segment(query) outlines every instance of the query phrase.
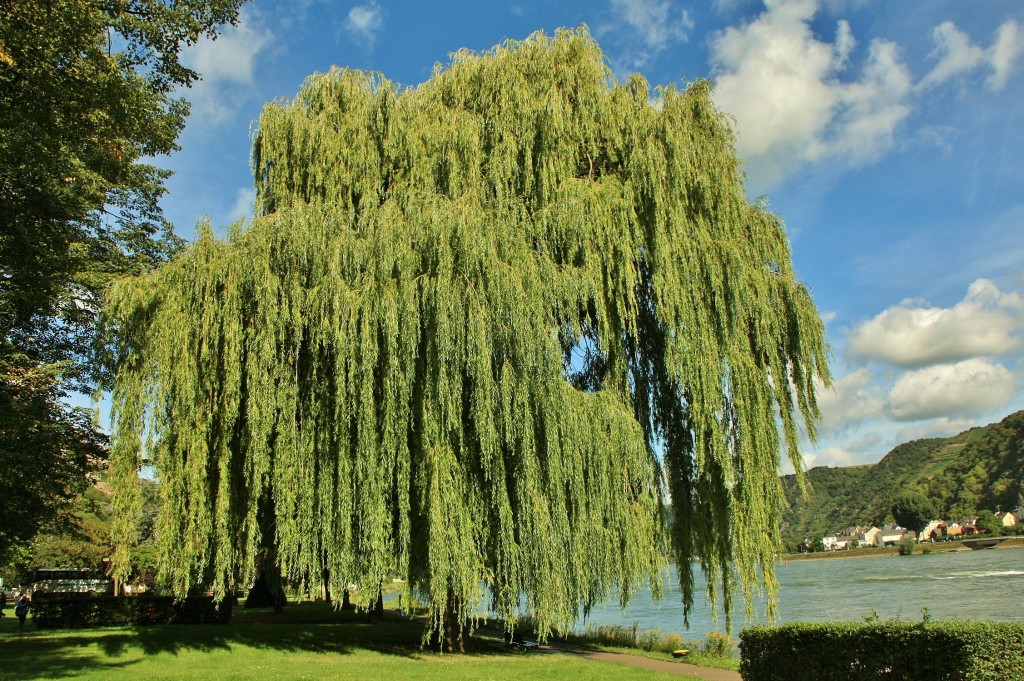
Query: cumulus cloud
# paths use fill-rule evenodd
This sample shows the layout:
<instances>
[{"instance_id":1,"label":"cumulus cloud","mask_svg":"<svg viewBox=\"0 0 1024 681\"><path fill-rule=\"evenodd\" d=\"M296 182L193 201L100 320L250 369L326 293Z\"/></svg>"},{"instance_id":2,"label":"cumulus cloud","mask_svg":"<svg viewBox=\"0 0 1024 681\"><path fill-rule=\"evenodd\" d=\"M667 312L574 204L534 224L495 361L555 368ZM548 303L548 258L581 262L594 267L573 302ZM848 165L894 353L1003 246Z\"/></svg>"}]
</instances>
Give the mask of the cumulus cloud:
<instances>
[{"instance_id":1,"label":"cumulus cloud","mask_svg":"<svg viewBox=\"0 0 1024 681\"><path fill-rule=\"evenodd\" d=\"M612 22L599 28L598 35L610 37L612 42L618 44L618 53L616 60L624 70L640 69L673 43L686 42L694 24L688 10L674 8L671 0L610 0Z\"/></svg>"},{"instance_id":2,"label":"cumulus cloud","mask_svg":"<svg viewBox=\"0 0 1024 681\"><path fill-rule=\"evenodd\" d=\"M874 386L872 374L866 368L857 371L835 380L831 390L819 390L819 406L822 416L820 431L823 436L843 432L864 421L882 415L885 403Z\"/></svg>"},{"instance_id":3,"label":"cumulus cloud","mask_svg":"<svg viewBox=\"0 0 1024 681\"><path fill-rule=\"evenodd\" d=\"M841 467L855 465L859 462L854 454L839 446L833 445L813 451L805 451L801 453L805 470L820 466ZM783 473L791 473L793 468L790 464L784 467Z\"/></svg>"},{"instance_id":4,"label":"cumulus cloud","mask_svg":"<svg viewBox=\"0 0 1024 681\"><path fill-rule=\"evenodd\" d=\"M854 358L876 360L899 366L911 368L977 357L994 357L1006 354L1019 348L1024 327L1024 300L1017 292L1003 293L991 280L979 279L971 284L965 298L951 308L942 308L906 301L855 327L850 333L847 353Z\"/></svg>"},{"instance_id":5,"label":"cumulus cloud","mask_svg":"<svg viewBox=\"0 0 1024 681\"><path fill-rule=\"evenodd\" d=\"M234 113L239 103L252 91L256 62L265 49L272 44L274 34L268 29L261 27L251 13L242 11L238 26L228 26L216 39L204 38L182 51L182 62L202 74L202 80L194 85L186 94L192 103L194 117L206 124L217 124L227 121Z\"/></svg>"},{"instance_id":6,"label":"cumulus cloud","mask_svg":"<svg viewBox=\"0 0 1024 681\"><path fill-rule=\"evenodd\" d=\"M377 2L373 1L369 3L352 7L347 16L345 23L345 29L357 40L368 46L372 47L377 35L384 23L382 11Z\"/></svg>"},{"instance_id":7,"label":"cumulus cloud","mask_svg":"<svg viewBox=\"0 0 1024 681\"><path fill-rule=\"evenodd\" d=\"M810 24L818 9L817 0L776 0L755 20L738 27L730 27L712 37L710 45L713 71L717 84L716 103L737 121L737 150L746 163L749 175L759 184L771 186L802 165L836 157L856 164L875 158L891 146L895 129L910 112L908 97L912 90L911 78L893 43L879 39L870 41L866 63L858 78L842 80L857 42L847 21L839 21L833 43L816 38Z\"/></svg>"},{"instance_id":8,"label":"cumulus cloud","mask_svg":"<svg viewBox=\"0 0 1024 681\"><path fill-rule=\"evenodd\" d=\"M903 443L926 438L951 437L970 429L978 424L973 419L961 418L942 417L920 422L907 424L895 434L895 442Z\"/></svg>"},{"instance_id":9,"label":"cumulus cloud","mask_svg":"<svg viewBox=\"0 0 1024 681\"><path fill-rule=\"evenodd\" d=\"M1005 404L1013 397L1016 387L1014 375L1003 365L984 359L974 358L951 364L944 364L907 372L899 377L887 396L888 408L894 418L903 421L923 420L944 417L958 417L981 414Z\"/></svg>"},{"instance_id":10,"label":"cumulus cloud","mask_svg":"<svg viewBox=\"0 0 1024 681\"><path fill-rule=\"evenodd\" d=\"M933 29L932 36L935 47L929 56L938 63L922 78L918 86L923 89L935 87L957 77L962 77L986 66L991 72L985 83L991 90L1000 90L1006 85L1018 58L1024 49L1024 43L1021 39L1018 23L1009 19L998 28L992 47L985 49L972 43L969 37L951 21L944 22Z\"/></svg>"}]
</instances>

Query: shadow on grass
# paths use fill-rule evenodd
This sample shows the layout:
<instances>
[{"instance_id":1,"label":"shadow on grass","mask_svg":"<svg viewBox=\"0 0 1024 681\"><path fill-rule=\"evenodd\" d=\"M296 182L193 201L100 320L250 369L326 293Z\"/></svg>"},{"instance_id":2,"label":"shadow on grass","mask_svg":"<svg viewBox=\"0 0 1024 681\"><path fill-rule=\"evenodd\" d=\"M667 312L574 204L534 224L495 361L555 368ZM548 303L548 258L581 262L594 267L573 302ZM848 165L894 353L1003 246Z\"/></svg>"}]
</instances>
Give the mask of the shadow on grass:
<instances>
[{"instance_id":1,"label":"shadow on grass","mask_svg":"<svg viewBox=\"0 0 1024 681\"><path fill-rule=\"evenodd\" d=\"M321 603L291 604L280 616L268 611L246 611L238 609L232 623L225 625L164 625L66 630L37 630L30 621L21 633L12 617L0 622L0 677L14 681L44 678L61 679L96 670L118 671L129 668L148 656L167 654L174 656L187 652L240 652L246 650L343 655L369 653L415 658L436 654L421 646L423 626L420 622L394 619L378 624L367 624L366 615L352 612L336 612ZM481 645L473 647L473 653L479 655L504 654L490 647Z\"/></svg>"}]
</instances>

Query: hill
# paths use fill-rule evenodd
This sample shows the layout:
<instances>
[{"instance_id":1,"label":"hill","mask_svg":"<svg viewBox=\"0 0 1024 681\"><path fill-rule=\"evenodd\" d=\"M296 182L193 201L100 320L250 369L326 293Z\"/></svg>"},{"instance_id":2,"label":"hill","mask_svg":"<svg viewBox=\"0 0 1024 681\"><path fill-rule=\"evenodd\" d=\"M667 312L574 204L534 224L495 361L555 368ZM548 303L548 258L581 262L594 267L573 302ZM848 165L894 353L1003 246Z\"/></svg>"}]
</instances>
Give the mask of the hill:
<instances>
[{"instance_id":1,"label":"hill","mask_svg":"<svg viewBox=\"0 0 1024 681\"><path fill-rule=\"evenodd\" d=\"M783 477L788 506L783 515L782 537L787 546L794 546L806 537L820 537L851 525L892 523L890 511L894 498L906 492L919 492L936 501L944 517L969 515L984 509L1014 510L1017 506L1024 479L1024 410L1010 415L998 423L971 429L953 437L916 440L897 446L876 464L847 467L816 467L807 471L808 497L801 498L794 474Z\"/></svg>"}]
</instances>

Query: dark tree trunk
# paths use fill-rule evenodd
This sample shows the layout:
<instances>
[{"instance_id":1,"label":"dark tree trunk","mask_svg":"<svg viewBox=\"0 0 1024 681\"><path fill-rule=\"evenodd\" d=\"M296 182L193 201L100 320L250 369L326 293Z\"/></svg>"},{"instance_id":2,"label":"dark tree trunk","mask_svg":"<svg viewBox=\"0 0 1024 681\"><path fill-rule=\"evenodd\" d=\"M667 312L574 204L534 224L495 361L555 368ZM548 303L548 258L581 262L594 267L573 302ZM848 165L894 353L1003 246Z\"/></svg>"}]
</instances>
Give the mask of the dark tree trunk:
<instances>
[{"instance_id":1,"label":"dark tree trunk","mask_svg":"<svg viewBox=\"0 0 1024 681\"><path fill-rule=\"evenodd\" d=\"M381 581L378 587L378 593L376 601L372 606L369 615L369 620L372 622L383 622L384 617L383 596L383 581Z\"/></svg>"},{"instance_id":2,"label":"dark tree trunk","mask_svg":"<svg viewBox=\"0 0 1024 681\"><path fill-rule=\"evenodd\" d=\"M279 570L276 565L272 566L266 566L262 569L247 596L244 607L250 608L273 607L275 613L282 613L286 601L284 593L283 582Z\"/></svg>"},{"instance_id":3,"label":"dark tree trunk","mask_svg":"<svg viewBox=\"0 0 1024 681\"><path fill-rule=\"evenodd\" d=\"M350 592L347 583L343 589L342 595L343 597L342 606L341 606L343 610L348 610L355 609L351 602L350 596Z\"/></svg>"},{"instance_id":4,"label":"dark tree trunk","mask_svg":"<svg viewBox=\"0 0 1024 681\"><path fill-rule=\"evenodd\" d=\"M444 649L448 652L465 653L465 637L467 629L460 617L461 605L461 600L455 595L454 590L449 589L448 598L445 610L442 616L442 626Z\"/></svg>"},{"instance_id":5,"label":"dark tree trunk","mask_svg":"<svg viewBox=\"0 0 1024 681\"><path fill-rule=\"evenodd\" d=\"M282 614L286 601L283 579L277 559L277 548L274 539L276 520L271 499L271 493L268 488L261 499L258 520L263 538L257 578L247 598L245 608L272 606L275 613Z\"/></svg>"}]
</instances>

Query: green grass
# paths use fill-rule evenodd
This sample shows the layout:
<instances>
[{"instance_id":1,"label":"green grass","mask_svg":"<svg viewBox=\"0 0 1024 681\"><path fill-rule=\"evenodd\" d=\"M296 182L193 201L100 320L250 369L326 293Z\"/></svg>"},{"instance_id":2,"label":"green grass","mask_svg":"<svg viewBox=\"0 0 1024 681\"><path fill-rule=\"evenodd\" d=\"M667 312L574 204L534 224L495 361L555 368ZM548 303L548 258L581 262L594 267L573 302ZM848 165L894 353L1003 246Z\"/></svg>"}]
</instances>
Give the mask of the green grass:
<instances>
[{"instance_id":1,"label":"green grass","mask_svg":"<svg viewBox=\"0 0 1024 681\"><path fill-rule=\"evenodd\" d=\"M679 648L692 651L684 658L687 663L703 666L734 670L739 670L739 659L732 656L736 643L726 635L714 632L701 641L685 641L680 635L673 633L666 634L656 629L642 629L635 623L630 627L608 624L590 624L583 631L556 638L573 644L615 652L639 655L653 659L672 661L676 659L671 653Z\"/></svg>"},{"instance_id":2,"label":"green grass","mask_svg":"<svg viewBox=\"0 0 1024 681\"><path fill-rule=\"evenodd\" d=\"M628 680L682 678L619 665L545 652L512 653L477 642L475 651L464 655L442 654L420 648L421 627L414 622L389 622L373 626L357 613L332 611L317 603L290 605L281 617L266 611L238 611L234 622L228 625L175 625L71 630L37 630L30 619L22 633L18 631L16 617L0 618L0 680L9 681L56 679L127 681L184 680L207 681L236 680L283 681L343 679L550 679L560 681L571 679Z\"/></svg>"}]
</instances>

